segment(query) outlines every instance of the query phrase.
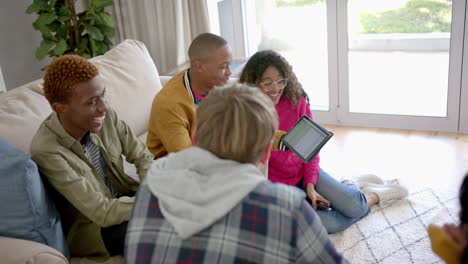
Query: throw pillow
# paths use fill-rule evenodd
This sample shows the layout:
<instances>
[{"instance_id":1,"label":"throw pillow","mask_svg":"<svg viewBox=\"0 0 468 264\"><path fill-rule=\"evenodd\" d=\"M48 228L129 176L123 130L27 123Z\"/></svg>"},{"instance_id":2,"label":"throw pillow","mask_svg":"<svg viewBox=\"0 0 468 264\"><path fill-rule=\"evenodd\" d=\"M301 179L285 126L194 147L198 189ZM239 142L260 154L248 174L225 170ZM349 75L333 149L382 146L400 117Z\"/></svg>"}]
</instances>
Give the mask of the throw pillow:
<instances>
[{"instance_id":1,"label":"throw pillow","mask_svg":"<svg viewBox=\"0 0 468 264\"><path fill-rule=\"evenodd\" d=\"M0 201L2 201L2 210L0 210L0 236L4 236L29 240L45 244L56 249L64 254L68 258L69 254L67 245L64 236L59 215L52 200L48 197L35 162L31 160L30 155L19 150L2 138L0 138Z\"/></svg>"},{"instance_id":2,"label":"throw pillow","mask_svg":"<svg viewBox=\"0 0 468 264\"><path fill-rule=\"evenodd\" d=\"M137 137L147 131L152 102L156 94L161 88L161 84L158 71L146 47L142 42L135 40L125 40L114 47L102 56L94 57L90 61L98 67L100 75L105 83L106 91L106 98L108 103L116 112L120 118L128 124Z\"/></svg>"}]
</instances>

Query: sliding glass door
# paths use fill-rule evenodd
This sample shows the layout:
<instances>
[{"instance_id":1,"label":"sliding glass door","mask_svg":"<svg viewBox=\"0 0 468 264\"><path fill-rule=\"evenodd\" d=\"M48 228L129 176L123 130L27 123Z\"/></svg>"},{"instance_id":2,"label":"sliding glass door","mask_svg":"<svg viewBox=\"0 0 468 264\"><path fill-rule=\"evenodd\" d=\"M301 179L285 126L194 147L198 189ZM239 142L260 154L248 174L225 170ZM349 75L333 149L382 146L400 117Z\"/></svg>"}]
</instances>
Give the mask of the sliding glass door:
<instances>
[{"instance_id":1,"label":"sliding glass door","mask_svg":"<svg viewBox=\"0 0 468 264\"><path fill-rule=\"evenodd\" d=\"M338 41L339 89L341 107L338 114L339 119L343 124L445 131L458 131L458 124L464 21L464 1L428 0L352 0L348 1L338 1L337 14L339 28Z\"/></svg>"},{"instance_id":2,"label":"sliding glass door","mask_svg":"<svg viewBox=\"0 0 468 264\"><path fill-rule=\"evenodd\" d=\"M242 20L243 43L245 47L245 60L257 50L272 49L284 55L292 65L300 81L311 99L311 106L314 116L319 122L337 124L445 131L458 131L461 114L463 42L465 27L466 1L459 0L264 0L217 0L218 6L228 3L233 6L240 5ZM220 33L224 36L222 27Z\"/></svg>"}]
</instances>

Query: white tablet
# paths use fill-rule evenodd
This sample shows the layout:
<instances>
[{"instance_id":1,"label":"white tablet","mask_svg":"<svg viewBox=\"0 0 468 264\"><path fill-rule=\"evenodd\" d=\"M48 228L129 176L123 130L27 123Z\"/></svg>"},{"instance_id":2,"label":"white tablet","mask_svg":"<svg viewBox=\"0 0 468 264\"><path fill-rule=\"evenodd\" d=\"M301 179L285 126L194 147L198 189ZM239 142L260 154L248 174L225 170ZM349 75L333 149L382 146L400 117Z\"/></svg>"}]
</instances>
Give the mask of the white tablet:
<instances>
[{"instance_id":1,"label":"white tablet","mask_svg":"<svg viewBox=\"0 0 468 264\"><path fill-rule=\"evenodd\" d=\"M310 118L304 114L298 121L291 129L290 131L285 134L282 139L283 143L299 157L305 162L311 161L320 150L333 135L333 133L329 131L315 122Z\"/></svg>"}]
</instances>

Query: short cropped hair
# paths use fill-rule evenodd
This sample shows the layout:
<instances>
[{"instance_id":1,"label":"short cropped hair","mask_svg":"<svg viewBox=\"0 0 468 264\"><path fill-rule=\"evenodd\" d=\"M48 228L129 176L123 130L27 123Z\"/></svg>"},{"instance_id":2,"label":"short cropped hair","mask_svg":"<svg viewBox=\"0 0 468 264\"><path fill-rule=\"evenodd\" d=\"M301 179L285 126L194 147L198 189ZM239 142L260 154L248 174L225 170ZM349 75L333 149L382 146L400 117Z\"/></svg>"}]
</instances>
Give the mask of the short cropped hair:
<instances>
[{"instance_id":1,"label":"short cropped hair","mask_svg":"<svg viewBox=\"0 0 468 264\"><path fill-rule=\"evenodd\" d=\"M227 41L223 38L217 35L210 33L202 33L195 38L192 42L189 48L188 53L190 61L198 60L202 60L206 58L219 48L227 45Z\"/></svg>"},{"instance_id":2,"label":"short cropped hair","mask_svg":"<svg viewBox=\"0 0 468 264\"><path fill-rule=\"evenodd\" d=\"M64 55L53 60L46 68L44 78L44 89L45 96L51 105L56 102L64 103L69 99L73 92L74 86L79 83L89 81L98 75L98 68L81 56L75 55Z\"/></svg>"},{"instance_id":3,"label":"short cropped hair","mask_svg":"<svg viewBox=\"0 0 468 264\"><path fill-rule=\"evenodd\" d=\"M215 87L208 96L197 108L197 131L196 133L199 146L211 152L221 158L233 160L243 163L256 163L259 159L263 150L271 142L278 127L278 120L276 110L272 100L262 93L260 89L248 86L244 84L231 84L224 87Z\"/></svg>"}]
</instances>

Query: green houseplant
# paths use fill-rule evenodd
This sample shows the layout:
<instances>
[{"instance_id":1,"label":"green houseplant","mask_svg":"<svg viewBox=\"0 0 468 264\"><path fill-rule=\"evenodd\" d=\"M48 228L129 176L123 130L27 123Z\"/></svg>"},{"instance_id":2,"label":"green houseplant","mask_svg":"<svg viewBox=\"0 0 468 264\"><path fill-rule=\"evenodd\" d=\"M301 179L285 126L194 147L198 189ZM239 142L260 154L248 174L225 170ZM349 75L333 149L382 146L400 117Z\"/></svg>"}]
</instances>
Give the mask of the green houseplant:
<instances>
[{"instance_id":1,"label":"green houseplant","mask_svg":"<svg viewBox=\"0 0 468 264\"><path fill-rule=\"evenodd\" d=\"M113 0L89 0L88 6L83 12L77 13L75 8L76 0L34 0L32 4L27 8L26 13L30 14L34 13L38 15L37 19L33 22L33 27L41 33L43 39L40 44L35 53L37 59L41 60L47 56L56 57L66 54L78 54L86 58L93 57L104 53L111 48L112 44L110 39L114 36L115 32L113 25L112 16L103 9L113 4Z\"/></svg>"}]
</instances>

